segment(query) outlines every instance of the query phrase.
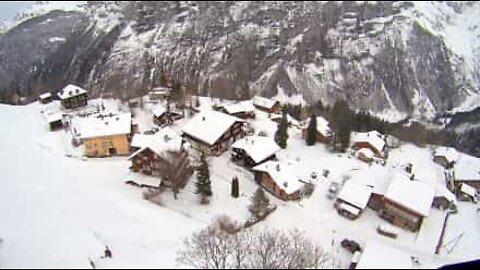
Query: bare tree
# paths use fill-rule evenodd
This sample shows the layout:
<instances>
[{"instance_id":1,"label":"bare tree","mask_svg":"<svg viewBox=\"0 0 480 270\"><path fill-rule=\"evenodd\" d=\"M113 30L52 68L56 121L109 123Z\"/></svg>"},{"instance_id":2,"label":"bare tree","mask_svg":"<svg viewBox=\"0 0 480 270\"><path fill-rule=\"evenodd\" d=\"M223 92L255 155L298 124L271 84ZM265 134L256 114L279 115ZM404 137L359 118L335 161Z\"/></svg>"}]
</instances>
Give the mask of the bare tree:
<instances>
[{"instance_id":1,"label":"bare tree","mask_svg":"<svg viewBox=\"0 0 480 270\"><path fill-rule=\"evenodd\" d=\"M284 269L323 268L327 266L327 262L331 260L331 256L327 253L319 246L313 243L298 230L294 230L286 233L282 231L272 229L261 232L257 232L250 229L232 233L222 229L221 223L232 220L221 217L214 224L183 240L183 247L178 252L177 262L197 268L230 269L256 268L259 269Z\"/></svg>"}]
</instances>

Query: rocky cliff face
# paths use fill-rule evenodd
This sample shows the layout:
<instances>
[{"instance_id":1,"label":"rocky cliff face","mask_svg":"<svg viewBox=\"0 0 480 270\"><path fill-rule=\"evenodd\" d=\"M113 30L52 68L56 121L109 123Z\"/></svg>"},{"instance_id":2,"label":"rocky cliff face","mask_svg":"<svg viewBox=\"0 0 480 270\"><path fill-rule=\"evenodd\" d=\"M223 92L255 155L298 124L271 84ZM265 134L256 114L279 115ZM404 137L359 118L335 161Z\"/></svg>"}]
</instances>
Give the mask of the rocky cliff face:
<instances>
[{"instance_id":1,"label":"rocky cliff face","mask_svg":"<svg viewBox=\"0 0 480 270\"><path fill-rule=\"evenodd\" d=\"M149 88L170 80L179 82L195 92L230 98L243 98L257 94L284 99L331 103L338 97L346 98L354 108L369 110L393 121L409 115L419 119L431 119L437 114L449 111L465 111L478 104L480 54L479 3L342 2L212 2L178 1L174 2L92 2L76 12L57 11L33 17L0 36L0 91L32 97L43 90L57 90L67 82L80 84L96 95L107 92L126 97L142 93Z\"/></svg>"}]
</instances>

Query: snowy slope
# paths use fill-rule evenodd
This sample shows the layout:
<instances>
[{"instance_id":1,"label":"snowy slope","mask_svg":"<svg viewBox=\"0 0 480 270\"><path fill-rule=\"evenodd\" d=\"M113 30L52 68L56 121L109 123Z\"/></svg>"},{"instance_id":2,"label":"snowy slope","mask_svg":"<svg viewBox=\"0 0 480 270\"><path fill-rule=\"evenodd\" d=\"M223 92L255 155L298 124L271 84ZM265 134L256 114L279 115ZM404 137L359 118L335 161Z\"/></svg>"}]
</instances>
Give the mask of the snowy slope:
<instances>
[{"instance_id":1,"label":"snowy slope","mask_svg":"<svg viewBox=\"0 0 480 270\"><path fill-rule=\"evenodd\" d=\"M180 193L176 201L169 190L160 197L161 207L142 199L141 189L125 184L125 180L138 180L146 177L128 171L129 164L124 157L97 159L68 158L65 153L71 153L70 134L64 131L49 132L40 112L54 110L58 103L44 107L36 103L22 107L0 105L0 149L3 154L0 158L2 164L0 198L0 259L1 267L69 267L88 268L88 257L92 258L100 268L154 268L181 267L175 263L175 253L182 238L205 226L219 214L227 214L237 221L245 221L249 216L247 207L257 186L252 173L230 161L228 151L217 158L209 157L213 196L209 205L200 205L198 195L193 194L193 180ZM467 234L450 255L443 249L440 256L433 255L445 213L434 208L418 233L401 230L396 241L376 233L376 226L386 223L372 210L367 208L357 221L351 221L337 214L326 194L329 184L347 179L363 182L362 171L385 176L385 170L400 170L404 160L414 163L413 169L428 168L435 171L423 177L434 177L432 182L441 183L440 167L429 160L430 150L407 145L392 152L386 168L378 164L368 165L348 154L332 154L322 144L306 147L299 128L289 128L288 148L276 154L280 160L299 161L302 176L307 180L313 171L318 174L313 195L298 202L285 202L266 194L279 208L264 221L256 225L255 229L275 228L286 229L298 228L336 257L334 267L348 267L352 255L340 247L340 240L350 237L363 245L373 240L390 245L419 258L421 265L414 268L435 267L447 263L480 257L480 252L472 247L480 237L475 231L478 215L472 205L460 204L460 216L451 218L445 239L453 239L462 229ZM272 138L277 125L268 119L268 114L257 111L256 120L250 120L257 133L265 129ZM150 111L154 105L146 103L143 110L135 109L135 122L140 123L141 131L152 128ZM240 198L234 200L230 195L230 182L235 175L240 179ZM100 259L106 244L113 251L113 259ZM178 133L188 121L188 116L170 127ZM107 99L106 106L124 108ZM213 103L207 98L200 98L204 106ZM329 170L328 178L322 177L324 170ZM469 228L461 229L462 224L469 224Z\"/></svg>"}]
</instances>

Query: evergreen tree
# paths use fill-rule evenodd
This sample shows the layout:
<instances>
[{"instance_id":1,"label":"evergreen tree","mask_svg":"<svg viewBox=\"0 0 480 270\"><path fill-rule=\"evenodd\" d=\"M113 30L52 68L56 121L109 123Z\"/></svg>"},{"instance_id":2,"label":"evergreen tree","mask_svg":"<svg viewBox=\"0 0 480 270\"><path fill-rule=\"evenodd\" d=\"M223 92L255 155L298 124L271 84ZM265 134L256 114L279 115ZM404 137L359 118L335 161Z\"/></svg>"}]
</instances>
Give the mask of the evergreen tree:
<instances>
[{"instance_id":1,"label":"evergreen tree","mask_svg":"<svg viewBox=\"0 0 480 270\"><path fill-rule=\"evenodd\" d=\"M239 184L237 176L236 178L235 176L232 180L231 192L231 196L235 198L238 198L239 196Z\"/></svg>"},{"instance_id":2,"label":"evergreen tree","mask_svg":"<svg viewBox=\"0 0 480 270\"><path fill-rule=\"evenodd\" d=\"M204 155L202 153L201 160L201 164L198 170L197 175L197 182L195 183L196 187L196 193L201 195L201 203L204 204L208 203L208 201L207 197L212 195L211 186L210 176L209 171L208 164L206 160Z\"/></svg>"},{"instance_id":3,"label":"evergreen tree","mask_svg":"<svg viewBox=\"0 0 480 270\"><path fill-rule=\"evenodd\" d=\"M316 117L313 113L312 115L307 129L306 144L309 146L313 145L316 143L317 131L317 124Z\"/></svg>"},{"instance_id":4,"label":"evergreen tree","mask_svg":"<svg viewBox=\"0 0 480 270\"><path fill-rule=\"evenodd\" d=\"M330 125L334 132L334 140L333 138L334 147L339 146L342 151L344 151L348 148L350 141L350 134L352 129L353 119L352 113L346 101L342 99L336 101L332 108L330 112Z\"/></svg>"},{"instance_id":5,"label":"evergreen tree","mask_svg":"<svg viewBox=\"0 0 480 270\"><path fill-rule=\"evenodd\" d=\"M261 187L258 187L256 191L251 200L251 205L249 206L249 210L255 218L259 219L263 219L267 214L268 212L268 208L270 203L263 190Z\"/></svg>"},{"instance_id":6,"label":"evergreen tree","mask_svg":"<svg viewBox=\"0 0 480 270\"><path fill-rule=\"evenodd\" d=\"M282 118L278 125L278 128L275 134L275 141L282 149L286 149L287 147L288 133L288 123L286 111L284 109Z\"/></svg>"}]
</instances>

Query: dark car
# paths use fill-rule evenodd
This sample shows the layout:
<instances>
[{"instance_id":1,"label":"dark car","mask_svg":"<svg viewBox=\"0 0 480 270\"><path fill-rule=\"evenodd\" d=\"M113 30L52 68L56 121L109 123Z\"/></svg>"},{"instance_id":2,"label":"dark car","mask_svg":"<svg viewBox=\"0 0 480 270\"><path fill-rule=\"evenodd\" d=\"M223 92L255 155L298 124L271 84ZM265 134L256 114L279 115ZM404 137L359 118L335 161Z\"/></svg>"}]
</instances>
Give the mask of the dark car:
<instances>
[{"instance_id":1,"label":"dark car","mask_svg":"<svg viewBox=\"0 0 480 270\"><path fill-rule=\"evenodd\" d=\"M345 239L341 241L341 246L349 251L349 252L354 253L357 251L361 251L360 245L356 242L352 240Z\"/></svg>"}]
</instances>

